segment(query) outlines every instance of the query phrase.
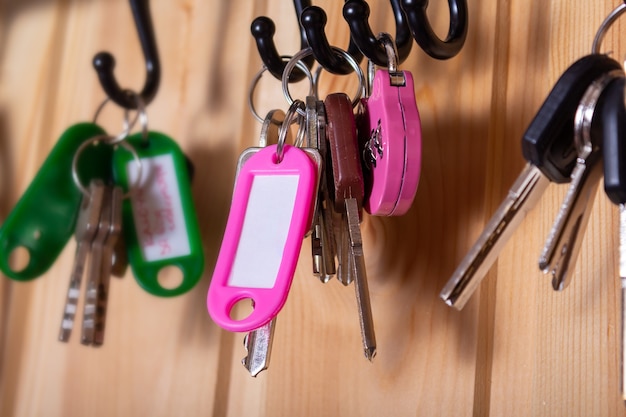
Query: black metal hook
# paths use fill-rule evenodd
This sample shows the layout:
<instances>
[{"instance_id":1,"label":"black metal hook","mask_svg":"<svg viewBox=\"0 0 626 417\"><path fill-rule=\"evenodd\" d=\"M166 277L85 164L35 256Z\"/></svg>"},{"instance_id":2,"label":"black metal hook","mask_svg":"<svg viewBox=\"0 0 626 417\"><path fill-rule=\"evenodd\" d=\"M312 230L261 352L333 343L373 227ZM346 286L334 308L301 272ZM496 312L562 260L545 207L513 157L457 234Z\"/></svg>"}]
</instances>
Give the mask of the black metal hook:
<instances>
[{"instance_id":1,"label":"black metal hook","mask_svg":"<svg viewBox=\"0 0 626 417\"><path fill-rule=\"evenodd\" d=\"M300 21L303 28L314 56L318 63L328 71L335 74L348 74L354 70L353 68L343 56L334 52L331 47L326 36L324 29L327 22L327 16L322 8L315 6L305 8L300 17ZM347 52L358 62L362 61L363 56L351 35L350 42Z\"/></svg>"},{"instance_id":2,"label":"black metal hook","mask_svg":"<svg viewBox=\"0 0 626 417\"><path fill-rule=\"evenodd\" d=\"M146 64L146 78L143 89L139 94L143 102L143 106L149 104L155 96L159 87L161 71L157 47L150 12L148 0L130 0L130 4ZM102 87L111 100L123 107L129 109L138 109L138 101L128 93L128 90L122 90L116 80L113 70L115 66L115 58L108 52L100 52L93 58L93 65L98 75Z\"/></svg>"},{"instance_id":3,"label":"black metal hook","mask_svg":"<svg viewBox=\"0 0 626 417\"><path fill-rule=\"evenodd\" d=\"M444 42L435 34L429 22L427 14L428 0L402 0L402 6L406 14L413 36L422 49L429 55L434 58L442 60L451 58L457 54L461 49L465 41L467 33L468 21L467 0L448 0L450 15L450 21L448 34Z\"/></svg>"},{"instance_id":4,"label":"black metal hook","mask_svg":"<svg viewBox=\"0 0 626 417\"><path fill-rule=\"evenodd\" d=\"M265 66L274 77L280 80L286 65L285 61L277 51L273 38L276 30L274 22L268 17L262 16L254 19L251 25L251 32L256 42L259 54ZM298 20L304 9L311 5L310 0L293 0L294 6ZM304 72L300 71L296 67L290 75L289 82L296 82L302 80L305 76ZM300 25L301 50L309 47L304 29ZM303 60L310 69L314 61L312 56Z\"/></svg>"},{"instance_id":5,"label":"black metal hook","mask_svg":"<svg viewBox=\"0 0 626 417\"><path fill-rule=\"evenodd\" d=\"M388 57L384 47L377 39L373 33L368 22L370 11L368 4L363 0L348 0L345 4L343 10L344 19L348 22L353 39L361 52L378 66L388 66ZM413 41L410 29L404 12L400 6L400 0L390 0L391 5L393 10L396 24L396 34L395 41L398 54L398 63L403 62L409 54L412 47Z\"/></svg>"}]
</instances>

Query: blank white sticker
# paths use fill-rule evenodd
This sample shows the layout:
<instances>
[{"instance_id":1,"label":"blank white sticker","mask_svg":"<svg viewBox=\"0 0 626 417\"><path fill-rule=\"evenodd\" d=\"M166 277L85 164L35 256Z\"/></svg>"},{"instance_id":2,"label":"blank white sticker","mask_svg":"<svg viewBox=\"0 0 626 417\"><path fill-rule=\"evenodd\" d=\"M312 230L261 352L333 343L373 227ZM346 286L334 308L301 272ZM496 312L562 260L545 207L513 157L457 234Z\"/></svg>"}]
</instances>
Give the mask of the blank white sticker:
<instances>
[{"instance_id":1,"label":"blank white sticker","mask_svg":"<svg viewBox=\"0 0 626 417\"><path fill-rule=\"evenodd\" d=\"M298 175L259 175L254 177L244 218L242 230L228 282L229 286L249 288L273 288L276 281L288 235L294 208L299 179Z\"/></svg>"},{"instance_id":2,"label":"blank white sticker","mask_svg":"<svg viewBox=\"0 0 626 417\"><path fill-rule=\"evenodd\" d=\"M190 246L180 194L177 175L172 156L167 154L141 159L142 169L142 186L131 194L131 202L135 229L143 256L146 261L155 261L190 255ZM135 161L129 161L127 165L129 184L136 183L138 172L138 167Z\"/></svg>"}]
</instances>

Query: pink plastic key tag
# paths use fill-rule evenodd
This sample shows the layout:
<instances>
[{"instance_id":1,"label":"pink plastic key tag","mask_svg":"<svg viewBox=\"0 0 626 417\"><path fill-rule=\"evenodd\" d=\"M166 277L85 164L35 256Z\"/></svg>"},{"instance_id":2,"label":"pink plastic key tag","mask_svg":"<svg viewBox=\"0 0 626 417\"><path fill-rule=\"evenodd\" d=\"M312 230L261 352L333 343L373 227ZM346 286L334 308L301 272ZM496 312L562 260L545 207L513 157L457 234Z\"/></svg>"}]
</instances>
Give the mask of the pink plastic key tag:
<instances>
[{"instance_id":1,"label":"pink plastic key tag","mask_svg":"<svg viewBox=\"0 0 626 417\"><path fill-rule=\"evenodd\" d=\"M388 70L378 70L374 77L371 94L365 105L364 124L361 135L370 135L361 141L366 143L364 151L366 194L364 207L369 214L380 216L396 216L405 214L413 202L419 181L421 166L421 125L415 97L413 79L409 71L401 71L394 74L394 80L399 76L404 76L404 85L394 86Z\"/></svg>"},{"instance_id":2,"label":"pink plastic key tag","mask_svg":"<svg viewBox=\"0 0 626 417\"><path fill-rule=\"evenodd\" d=\"M309 156L302 149L284 144L283 159L278 163L277 144L262 149L250 156L240 170L236 182L230 211L224 236L207 297L207 307L212 319L220 326L228 331L247 332L263 326L276 316L285 303L295 270L303 239L306 232L316 191L317 169ZM241 320L231 319L230 313L235 304L243 299L251 299L254 309L249 316Z\"/></svg>"}]
</instances>

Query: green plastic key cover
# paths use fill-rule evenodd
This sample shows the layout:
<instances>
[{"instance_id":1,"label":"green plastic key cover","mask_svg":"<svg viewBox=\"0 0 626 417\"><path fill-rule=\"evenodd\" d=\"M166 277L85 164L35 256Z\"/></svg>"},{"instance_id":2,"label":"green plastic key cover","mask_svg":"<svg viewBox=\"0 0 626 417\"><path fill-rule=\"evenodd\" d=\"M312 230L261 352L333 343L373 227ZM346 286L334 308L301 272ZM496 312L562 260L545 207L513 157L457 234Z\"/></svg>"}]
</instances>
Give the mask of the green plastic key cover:
<instances>
[{"instance_id":1,"label":"green plastic key cover","mask_svg":"<svg viewBox=\"0 0 626 417\"><path fill-rule=\"evenodd\" d=\"M163 134L149 131L147 141L141 132L126 139L135 149L140 159L141 167L135 160L131 153L120 147L114 153L114 161L113 174L116 182L128 192L130 186L130 197L123 202L123 227L128 253L129 262L134 275L141 287L151 294L164 297L179 295L191 289L200 280L204 267L204 258L198 222L191 191L191 186L185 156L174 140ZM175 266L182 275L181 284L174 287L162 285L159 275L161 271Z\"/></svg>"},{"instance_id":2,"label":"green plastic key cover","mask_svg":"<svg viewBox=\"0 0 626 417\"><path fill-rule=\"evenodd\" d=\"M82 193L74 183L72 177L72 160L79 146L88 140L106 133L101 127L92 123L80 123L70 127L63 133L38 171L26 190L0 228L0 270L10 278L21 281L33 279L45 273L54 262L73 234L79 205L82 199ZM87 185L92 178L101 178L108 181L111 177L112 146L87 146L78 158L77 171L80 179ZM28 252L28 263L22 270L13 270L11 258L13 253L22 248Z\"/></svg>"}]
</instances>

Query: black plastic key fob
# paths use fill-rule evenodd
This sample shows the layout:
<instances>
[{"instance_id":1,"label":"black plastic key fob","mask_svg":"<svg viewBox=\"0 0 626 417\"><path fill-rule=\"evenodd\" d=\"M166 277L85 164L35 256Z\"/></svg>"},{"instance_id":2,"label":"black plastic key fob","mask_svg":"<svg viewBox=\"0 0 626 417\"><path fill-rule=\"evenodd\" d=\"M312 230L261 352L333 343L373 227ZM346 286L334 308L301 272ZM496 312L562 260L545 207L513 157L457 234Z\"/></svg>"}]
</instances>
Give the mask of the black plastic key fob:
<instances>
[{"instance_id":1,"label":"black plastic key fob","mask_svg":"<svg viewBox=\"0 0 626 417\"><path fill-rule=\"evenodd\" d=\"M602 109L603 145L604 173L604 183L605 191L609 199L617 205L626 203L626 119L625 94L626 81L622 78L611 83L605 92L605 101Z\"/></svg>"},{"instance_id":2,"label":"black plastic key fob","mask_svg":"<svg viewBox=\"0 0 626 417\"><path fill-rule=\"evenodd\" d=\"M574 144L574 117L579 103L585 92L592 82L603 74L623 67L617 61L605 55L599 54L592 54L579 59L568 68L558 80L527 129L522 140L522 152L526 160L539 168L543 174L553 182L560 183L566 183L570 181L570 176L576 162L577 153Z\"/></svg>"}]
</instances>

